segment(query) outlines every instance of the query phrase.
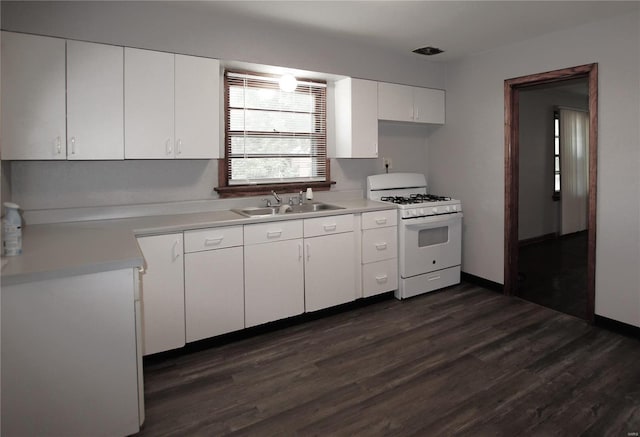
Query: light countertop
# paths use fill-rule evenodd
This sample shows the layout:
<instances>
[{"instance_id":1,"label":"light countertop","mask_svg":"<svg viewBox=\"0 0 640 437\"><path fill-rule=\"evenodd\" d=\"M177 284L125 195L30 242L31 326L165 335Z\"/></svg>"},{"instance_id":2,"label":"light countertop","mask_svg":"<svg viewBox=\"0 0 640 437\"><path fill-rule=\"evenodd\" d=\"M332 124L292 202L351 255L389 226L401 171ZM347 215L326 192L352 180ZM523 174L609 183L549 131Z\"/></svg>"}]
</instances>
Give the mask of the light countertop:
<instances>
[{"instance_id":1,"label":"light countertop","mask_svg":"<svg viewBox=\"0 0 640 437\"><path fill-rule=\"evenodd\" d=\"M2 285L6 285L127 268L143 267L144 259L136 241L136 237L171 233L204 228L316 217L372 211L394 209L388 204L362 199L327 202L345 209L307 213L279 215L269 217L249 218L228 210L119 219L85 221L79 222L25 226L23 233L23 255L3 258L1 279Z\"/></svg>"}]
</instances>

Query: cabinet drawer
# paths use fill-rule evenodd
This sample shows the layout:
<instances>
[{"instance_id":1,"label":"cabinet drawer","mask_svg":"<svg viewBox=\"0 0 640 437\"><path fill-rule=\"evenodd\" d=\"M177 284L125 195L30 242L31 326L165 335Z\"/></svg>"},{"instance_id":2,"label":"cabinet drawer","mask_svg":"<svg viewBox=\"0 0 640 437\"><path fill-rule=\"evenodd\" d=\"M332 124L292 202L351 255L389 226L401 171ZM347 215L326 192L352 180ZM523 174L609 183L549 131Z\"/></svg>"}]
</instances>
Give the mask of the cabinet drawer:
<instances>
[{"instance_id":1,"label":"cabinet drawer","mask_svg":"<svg viewBox=\"0 0 640 437\"><path fill-rule=\"evenodd\" d=\"M186 253L202 251L243 245L243 233L242 226L236 226L232 227L223 227L189 231L184 232L184 249Z\"/></svg>"},{"instance_id":2,"label":"cabinet drawer","mask_svg":"<svg viewBox=\"0 0 640 437\"><path fill-rule=\"evenodd\" d=\"M393 210L385 210L381 211L367 212L362 214L362 229L371 229L389 226L397 226L397 218L398 214L396 209Z\"/></svg>"},{"instance_id":3,"label":"cabinet drawer","mask_svg":"<svg viewBox=\"0 0 640 437\"><path fill-rule=\"evenodd\" d=\"M363 265L362 273L363 297L367 297L398 289L398 272L397 259L391 259Z\"/></svg>"},{"instance_id":4,"label":"cabinet drawer","mask_svg":"<svg viewBox=\"0 0 640 437\"><path fill-rule=\"evenodd\" d=\"M354 218L353 213L333 216L321 217L304 220L304 237L311 237L323 235L339 233L353 231L353 226Z\"/></svg>"},{"instance_id":5,"label":"cabinet drawer","mask_svg":"<svg viewBox=\"0 0 640 437\"><path fill-rule=\"evenodd\" d=\"M362 242L362 262L367 263L379 261L392 258L397 258L397 227L384 227L386 228L371 229L363 231Z\"/></svg>"},{"instance_id":6,"label":"cabinet drawer","mask_svg":"<svg viewBox=\"0 0 640 437\"><path fill-rule=\"evenodd\" d=\"M244 227L244 241L245 245L250 244L257 244L283 240L302 238L303 234L303 225L302 220L286 220L274 222L246 225Z\"/></svg>"}]
</instances>

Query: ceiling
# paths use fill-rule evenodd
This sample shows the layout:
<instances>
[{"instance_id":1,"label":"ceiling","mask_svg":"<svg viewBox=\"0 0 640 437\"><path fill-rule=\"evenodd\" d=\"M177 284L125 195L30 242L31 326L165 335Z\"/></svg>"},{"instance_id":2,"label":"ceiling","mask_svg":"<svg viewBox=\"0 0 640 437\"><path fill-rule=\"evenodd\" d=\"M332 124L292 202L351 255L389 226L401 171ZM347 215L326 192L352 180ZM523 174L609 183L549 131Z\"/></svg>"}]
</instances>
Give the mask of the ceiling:
<instances>
[{"instance_id":1,"label":"ceiling","mask_svg":"<svg viewBox=\"0 0 640 437\"><path fill-rule=\"evenodd\" d=\"M433 61L449 61L541 35L593 21L638 10L640 6L639 1L272 1L208 1L199 3L199 7L204 7L217 12L245 16L249 19L266 21L272 24L329 33L358 43L372 45L385 49L405 53L424 46L433 46L443 49L444 53L426 58Z\"/></svg>"}]
</instances>

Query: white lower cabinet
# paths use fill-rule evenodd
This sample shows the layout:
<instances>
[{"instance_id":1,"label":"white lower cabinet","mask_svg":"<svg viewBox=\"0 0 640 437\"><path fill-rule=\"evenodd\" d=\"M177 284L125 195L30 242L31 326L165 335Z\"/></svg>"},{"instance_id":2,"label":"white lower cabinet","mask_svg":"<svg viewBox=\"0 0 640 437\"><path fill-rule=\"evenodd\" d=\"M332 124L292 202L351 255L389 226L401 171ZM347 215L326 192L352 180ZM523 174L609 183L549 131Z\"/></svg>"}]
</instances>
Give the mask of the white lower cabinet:
<instances>
[{"instance_id":1,"label":"white lower cabinet","mask_svg":"<svg viewBox=\"0 0 640 437\"><path fill-rule=\"evenodd\" d=\"M302 227L302 220L292 220L244 226L245 308L245 326L250 327L304 313L304 277Z\"/></svg>"},{"instance_id":2,"label":"white lower cabinet","mask_svg":"<svg viewBox=\"0 0 640 437\"><path fill-rule=\"evenodd\" d=\"M363 213L362 218L362 297L368 297L398 289L398 272L397 213L396 209Z\"/></svg>"},{"instance_id":3,"label":"white lower cabinet","mask_svg":"<svg viewBox=\"0 0 640 437\"><path fill-rule=\"evenodd\" d=\"M2 436L121 436L135 434L141 422L140 395L142 388L142 369L137 358L135 299L135 284L138 269L126 269L42 280L11 285L3 284L1 313L2 327Z\"/></svg>"},{"instance_id":4,"label":"white lower cabinet","mask_svg":"<svg viewBox=\"0 0 640 437\"><path fill-rule=\"evenodd\" d=\"M143 355L148 355L185 346L184 272L183 257L183 233L174 234L140 237L137 240L145 260L146 270L142 279L141 295L143 323Z\"/></svg>"},{"instance_id":5,"label":"white lower cabinet","mask_svg":"<svg viewBox=\"0 0 640 437\"><path fill-rule=\"evenodd\" d=\"M353 214L335 216L309 219L304 220L304 228L305 282L304 286L305 298L305 311L311 312L356 300L355 271L356 273L355 242L353 228Z\"/></svg>"},{"instance_id":6,"label":"white lower cabinet","mask_svg":"<svg viewBox=\"0 0 640 437\"><path fill-rule=\"evenodd\" d=\"M185 232L185 307L186 341L190 342L207 338L242 329L244 328L244 280L242 236L242 226L219 228Z\"/></svg>"}]
</instances>

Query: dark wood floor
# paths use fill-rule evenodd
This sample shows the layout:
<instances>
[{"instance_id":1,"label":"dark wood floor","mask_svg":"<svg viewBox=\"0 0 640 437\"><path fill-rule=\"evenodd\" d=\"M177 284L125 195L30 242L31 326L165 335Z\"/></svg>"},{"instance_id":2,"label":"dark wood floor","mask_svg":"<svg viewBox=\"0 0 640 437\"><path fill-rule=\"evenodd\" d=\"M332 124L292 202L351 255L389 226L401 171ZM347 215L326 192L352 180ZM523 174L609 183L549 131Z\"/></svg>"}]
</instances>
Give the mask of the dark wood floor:
<instances>
[{"instance_id":1,"label":"dark wood floor","mask_svg":"<svg viewBox=\"0 0 640 437\"><path fill-rule=\"evenodd\" d=\"M587 319L587 230L559 238L551 239L519 247L518 261L519 267L518 295L524 299L580 318Z\"/></svg>"},{"instance_id":2,"label":"dark wood floor","mask_svg":"<svg viewBox=\"0 0 640 437\"><path fill-rule=\"evenodd\" d=\"M640 341L586 324L581 320L517 298L511 298L466 283L404 301L389 300L194 353L150 362L145 365L146 421L139 436L245 435L268 436L316 435L373 436L381 435L418 436L468 435L539 436L563 435L624 436L640 431Z\"/></svg>"}]
</instances>

